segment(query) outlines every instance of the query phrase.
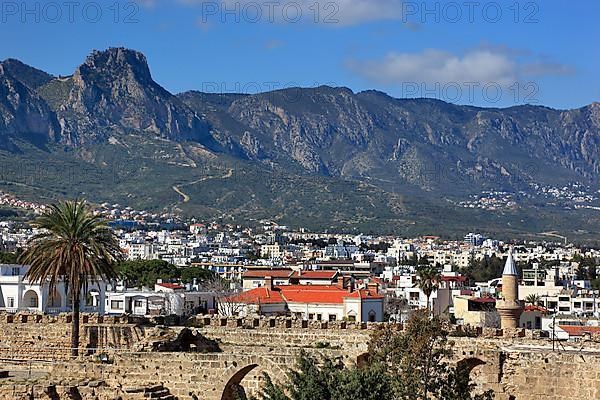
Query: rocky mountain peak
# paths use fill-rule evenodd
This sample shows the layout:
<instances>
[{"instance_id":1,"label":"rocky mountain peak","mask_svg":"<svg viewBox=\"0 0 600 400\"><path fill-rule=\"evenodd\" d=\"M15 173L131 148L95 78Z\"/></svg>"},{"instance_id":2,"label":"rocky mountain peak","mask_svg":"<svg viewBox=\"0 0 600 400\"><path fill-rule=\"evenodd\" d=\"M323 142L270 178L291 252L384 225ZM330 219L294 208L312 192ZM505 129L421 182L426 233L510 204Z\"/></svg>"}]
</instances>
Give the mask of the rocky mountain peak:
<instances>
[{"instance_id":1,"label":"rocky mountain peak","mask_svg":"<svg viewBox=\"0 0 600 400\"><path fill-rule=\"evenodd\" d=\"M146 57L140 52L124 48L110 48L103 51L95 50L88 56L83 64L78 69L76 73L81 75L90 74L96 75L99 74L109 74L110 76L121 75L127 75L141 83L150 83L154 85Z\"/></svg>"},{"instance_id":2,"label":"rocky mountain peak","mask_svg":"<svg viewBox=\"0 0 600 400\"><path fill-rule=\"evenodd\" d=\"M145 56L139 52L123 48L110 48L103 51L94 51L76 71L73 77L73 86L66 101L60 108L58 112L64 132L75 142L93 142L105 140L112 135L127 134L147 135L175 140L193 140L212 148L216 145L210 136L208 124L185 104L153 80Z\"/></svg>"},{"instance_id":3,"label":"rocky mountain peak","mask_svg":"<svg viewBox=\"0 0 600 400\"><path fill-rule=\"evenodd\" d=\"M9 74L30 88L34 90L44 85L53 79L52 75L28 65L16 59L9 58L0 63L5 73Z\"/></svg>"},{"instance_id":4,"label":"rocky mountain peak","mask_svg":"<svg viewBox=\"0 0 600 400\"><path fill-rule=\"evenodd\" d=\"M23 82L9 73L12 64L0 63L0 148L12 148L9 138L24 137L36 140L40 138L44 140L55 139L59 130L56 118L44 100L39 97L36 92Z\"/></svg>"}]
</instances>

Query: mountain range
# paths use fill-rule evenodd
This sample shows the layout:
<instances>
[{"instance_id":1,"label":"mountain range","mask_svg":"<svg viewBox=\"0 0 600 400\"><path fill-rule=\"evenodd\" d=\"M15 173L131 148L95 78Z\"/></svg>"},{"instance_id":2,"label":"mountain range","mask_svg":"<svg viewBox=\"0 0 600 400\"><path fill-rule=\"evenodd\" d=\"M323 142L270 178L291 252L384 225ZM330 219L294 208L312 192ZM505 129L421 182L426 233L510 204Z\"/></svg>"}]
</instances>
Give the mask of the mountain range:
<instances>
[{"instance_id":1,"label":"mountain range","mask_svg":"<svg viewBox=\"0 0 600 400\"><path fill-rule=\"evenodd\" d=\"M600 229L600 192L600 102L569 111L526 105L502 109L456 105L433 99L398 99L377 91L354 92L342 87L291 88L256 94L186 92L173 95L153 80L145 55L122 47L92 52L72 75L56 77L11 58L0 63L0 189L36 200L46 201L82 195L96 202L116 202L136 208L176 211L186 215L249 222L266 219L296 227L399 234L439 233L453 237L474 229L493 235L528 237L552 230L570 237L595 238Z\"/></svg>"}]
</instances>

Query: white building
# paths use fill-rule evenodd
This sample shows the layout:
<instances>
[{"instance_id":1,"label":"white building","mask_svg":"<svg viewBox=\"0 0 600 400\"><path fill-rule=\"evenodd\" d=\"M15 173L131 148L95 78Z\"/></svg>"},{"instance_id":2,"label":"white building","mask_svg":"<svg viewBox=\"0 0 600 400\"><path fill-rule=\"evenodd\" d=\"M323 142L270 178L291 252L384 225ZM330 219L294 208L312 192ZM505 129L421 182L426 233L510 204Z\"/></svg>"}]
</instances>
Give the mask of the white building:
<instances>
[{"instance_id":1,"label":"white building","mask_svg":"<svg viewBox=\"0 0 600 400\"><path fill-rule=\"evenodd\" d=\"M167 283L156 283L154 290L142 289L132 289L120 287L106 292L105 309L106 314L129 314L143 316L166 315L189 315L201 313L203 314L215 309L215 293L194 291L179 284Z\"/></svg>"},{"instance_id":2,"label":"white building","mask_svg":"<svg viewBox=\"0 0 600 400\"><path fill-rule=\"evenodd\" d=\"M13 312L27 311L53 314L71 311L71 300L67 293L63 282L58 282L52 293L49 289L49 283L39 284L33 284L24 278L29 266L14 264L0 264L0 311ZM82 292L80 297L81 301L80 308L84 312L94 312L103 313L104 295L105 284L101 282L90 282L86 292Z\"/></svg>"},{"instance_id":3,"label":"white building","mask_svg":"<svg viewBox=\"0 0 600 400\"><path fill-rule=\"evenodd\" d=\"M338 285L288 285L274 286L271 280L267 278L265 286L243 292L233 296L225 300L230 304L227 308L229 313L234 313L239 316L260 315L274 316L283 315L295 316L300 319L323 321L348 321L379 322L383 321L383 296L379 295L376 285L367 289L354 289L350 281L340 278Z\"/></svg>"}]
</instances>

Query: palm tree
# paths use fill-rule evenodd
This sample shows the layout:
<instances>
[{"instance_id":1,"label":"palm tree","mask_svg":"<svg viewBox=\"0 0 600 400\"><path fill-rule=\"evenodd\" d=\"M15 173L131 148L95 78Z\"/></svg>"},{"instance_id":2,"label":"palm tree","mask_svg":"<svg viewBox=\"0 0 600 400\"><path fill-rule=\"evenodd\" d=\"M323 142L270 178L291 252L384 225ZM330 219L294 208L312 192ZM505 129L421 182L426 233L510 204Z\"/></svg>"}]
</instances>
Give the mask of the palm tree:
<instances>
[{"instance_id":1,"label":"palm tree","mask_svg":"<svg viewBox=\"0 0 600 400\"><path fill-rule=\"evenodd\" d=\"M525 303L530 304L535 306L539 305L539 304L541 300L540 296L536 294L529 294L525 299Z\"/></svg>"},{"instance_id":2,"label":"palm tree","mask_svg":"<svg viewBox=\"0 0 600 400\"><path fill-rule=\"evenodd\" d=\"M417 270L417 274L419 279L418 286L423 292L427 298L427 310L430 311L430 297L433 292L438 289L440 278L439 272L436 267L428 266L423 266Z\"/></svg>"},{"instance_id":3,"label":"palm tree","mask_svg":"<svg viewBox=\"0 0 600 400\"><path fill-rule=\"evenodd\" d=\"M52 206L34 224L42 231L29 240L27 248L19 257L19 261L30 266L25 276L30 282L39 284L48 283L50 294L55 290L58 282L64 282L66 290L72 301L71 356L77 358L79 343L79 321L81 292L86 290L89 281L108 280L116 277L114 264L122 259L122 253L115 235L100 216L94 214L84 200L62 202Z\"/></svg>"}]
</instances>

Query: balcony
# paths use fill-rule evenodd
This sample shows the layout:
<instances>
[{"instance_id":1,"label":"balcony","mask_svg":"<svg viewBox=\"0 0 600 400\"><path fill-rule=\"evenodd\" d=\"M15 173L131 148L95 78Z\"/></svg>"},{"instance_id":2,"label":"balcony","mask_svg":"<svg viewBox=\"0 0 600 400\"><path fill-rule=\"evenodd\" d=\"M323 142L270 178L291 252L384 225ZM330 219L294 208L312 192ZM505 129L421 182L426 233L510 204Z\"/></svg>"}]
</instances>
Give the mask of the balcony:
<instances>
[{"instance_id":1,"label":"balcony","mask_svg":"<svg viewBox=\"0 0 600 400\"><path fill-rule=\"evenodd\" d=\"M11 275L0 275L0 285L1 283L10 284L20 284L22 281L22 276L18 275L15 276Z\"/></svg>"}]
</instances>

